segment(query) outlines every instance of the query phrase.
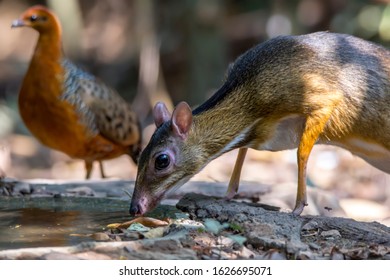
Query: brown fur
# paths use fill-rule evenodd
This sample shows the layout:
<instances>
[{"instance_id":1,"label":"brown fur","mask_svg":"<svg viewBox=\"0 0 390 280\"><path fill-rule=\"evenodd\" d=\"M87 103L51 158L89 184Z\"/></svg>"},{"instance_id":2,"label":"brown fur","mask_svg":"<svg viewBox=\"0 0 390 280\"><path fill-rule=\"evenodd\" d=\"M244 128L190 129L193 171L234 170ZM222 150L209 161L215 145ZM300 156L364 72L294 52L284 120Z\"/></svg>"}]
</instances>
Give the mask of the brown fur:
<instances>
[{"instance_id":1,"label":"brown fur","mask_svg":"<svg viewBox=\"0 0 390 280\"><path fill-rule=\"evenodd\" d=\"M136 185L130 211L136 214L142 214L154 207L168 190L181 185L213 159L228 151L240 147L240 151L229 186L227 197L232 197L238 188L241 167L247 148L276 151L297 148L298 170L298 185L297 198L294 214L300 214L306 204L306 164L315 143L336 145L349 150L381 170L390 173L390 53L387 49L348 35L320 32L301 36L287 36L277 37L255 47L239 57L231 68L224 84L211 98L193 111L193 120L186 138L181 140L176 136L171 124L180 121L178 117L164 118L166 122L157 129L150 142L141 155ZM171 152L173 164L164 171L157 172L155 168L156 154ZM185 113L185 105L179 104L179 109Z\"/></svg>"}]
</instances>

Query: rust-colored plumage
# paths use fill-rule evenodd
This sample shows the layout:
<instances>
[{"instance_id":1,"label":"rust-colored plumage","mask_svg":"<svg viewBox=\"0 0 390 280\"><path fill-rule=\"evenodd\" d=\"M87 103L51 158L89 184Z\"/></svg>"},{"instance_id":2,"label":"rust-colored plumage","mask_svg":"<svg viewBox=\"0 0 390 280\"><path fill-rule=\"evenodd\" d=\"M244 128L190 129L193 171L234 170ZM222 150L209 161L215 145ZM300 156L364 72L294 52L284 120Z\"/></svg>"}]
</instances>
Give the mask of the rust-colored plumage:
<instances>
[{"instance_id":1,"label":"rust-colored plumage","mask_svg":"<svg viewBox=\"0 0 390 280\"><path fill-rule=\"evenodd\" d=\"M141 134L140 127L136 116L127 103L118 94L91 75L78 68L63 56L61 36L61 26L57 17L49 10L42 6L33 6L23 13L20 18L12 22L12 27L31 27L39 32L39 38L32 58L21 88L19 98L19 108L21 116L26 126L36 138L46 146L63 152L73 158L84 159L87 173L85 177L90 178L93 161L99 161L103 178L102 160L111 159L128 153L136 163L140 152Z\"/></svg>"}]
</instances>

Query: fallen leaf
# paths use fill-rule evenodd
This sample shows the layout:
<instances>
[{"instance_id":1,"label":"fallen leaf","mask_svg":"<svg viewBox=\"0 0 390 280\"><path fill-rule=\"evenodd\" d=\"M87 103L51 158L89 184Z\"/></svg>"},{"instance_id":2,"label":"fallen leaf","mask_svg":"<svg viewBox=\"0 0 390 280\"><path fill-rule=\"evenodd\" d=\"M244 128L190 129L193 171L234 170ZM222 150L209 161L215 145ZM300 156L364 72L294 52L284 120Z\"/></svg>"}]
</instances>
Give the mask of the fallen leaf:
<instances>
[{"instance_id":1,"label":"fallen leaf","mask_svg":"<svg viewBox=\"0 0 390 280\"><path fill-rule=\"evenodd\" d=\"M115 229L122 228L121 225L123 224L119 223L113 223L106 226L108 229Z\"/></svg>"},{"instance_id":2,"label":"fallen leaf","mask_svg":"<svg viewBox=\"0 0 390 280\"><path fill-rule=\"evenodd\" d=\"M161 220L149 217L139 217L134 219L133 220L122 223L115 223L107 225L107 228L112 229L127 229L130 225L134 223L138 223L143 225L147 227L156 227L167 226L169 222Z\"/></svg>"}]
</instances>

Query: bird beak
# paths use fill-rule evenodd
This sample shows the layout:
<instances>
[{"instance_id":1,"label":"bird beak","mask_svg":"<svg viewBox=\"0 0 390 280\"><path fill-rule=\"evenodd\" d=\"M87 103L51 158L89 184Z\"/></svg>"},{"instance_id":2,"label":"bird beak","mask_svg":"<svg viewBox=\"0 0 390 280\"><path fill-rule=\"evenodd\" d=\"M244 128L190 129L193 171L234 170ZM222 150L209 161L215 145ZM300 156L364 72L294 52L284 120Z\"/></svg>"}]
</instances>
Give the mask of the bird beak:
<instances>
[{"instance_id":1,"label":"bird beak","mask_svg":"<svg viewBox=\"0 0 390 280\"><path fill-rule=\"evenodd\" d=\"M25 26L25 24L24 20L20 19L17 19L13 21L11 27L12 28Z\"/></svg>"}]
</instances>

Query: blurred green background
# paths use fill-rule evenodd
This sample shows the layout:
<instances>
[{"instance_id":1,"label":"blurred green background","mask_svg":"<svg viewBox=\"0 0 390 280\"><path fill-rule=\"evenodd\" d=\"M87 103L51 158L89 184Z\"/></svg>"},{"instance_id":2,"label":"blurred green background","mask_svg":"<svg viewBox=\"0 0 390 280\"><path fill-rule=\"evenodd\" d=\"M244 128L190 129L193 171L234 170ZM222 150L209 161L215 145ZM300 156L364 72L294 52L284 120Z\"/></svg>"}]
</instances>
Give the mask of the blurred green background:
<instances>
[{"instance_id":1,"label":"blurred green background","mask_svg":"<svg viewBox=\"0 0 390 280\"><path fill-rule=\"evenodd\" d=\"M352 34L381 44L388 47L390 43L390 1L346 0L280 0L270 1L248 0L184 0L132 0L66 0L31 1L21 0L1 0L0 6L0 166L9 176L24 177L53 177L53 172L43 172L44 168L51 168L60 160L71 162L66 156L47 150L30 138L28 132L20 120L17 110L17 94L37 40L37 33L29 28L10 29L11 22L31 5L45 4L57 13L63 25L64 34L63 43L66 55L81 67L94 74L114 88L132 104L140 117L144 127L152 123L150 112L152 105L159 100L167 102L170 108L183 99L193 106L201 103L222 84L227 67L237 56L249 48L272 37L283 34L302 34L323 30ZM144 134L147 141L150 130ZM135 174L134 170L129 173L131 178ZM64 174L55 177L69 177Z\"/></svg>"}]
</instances>

